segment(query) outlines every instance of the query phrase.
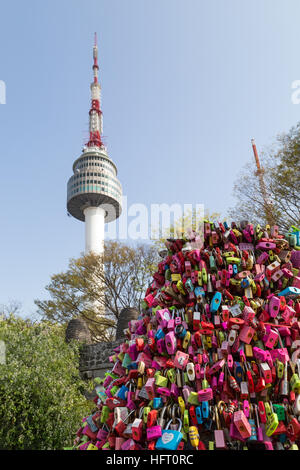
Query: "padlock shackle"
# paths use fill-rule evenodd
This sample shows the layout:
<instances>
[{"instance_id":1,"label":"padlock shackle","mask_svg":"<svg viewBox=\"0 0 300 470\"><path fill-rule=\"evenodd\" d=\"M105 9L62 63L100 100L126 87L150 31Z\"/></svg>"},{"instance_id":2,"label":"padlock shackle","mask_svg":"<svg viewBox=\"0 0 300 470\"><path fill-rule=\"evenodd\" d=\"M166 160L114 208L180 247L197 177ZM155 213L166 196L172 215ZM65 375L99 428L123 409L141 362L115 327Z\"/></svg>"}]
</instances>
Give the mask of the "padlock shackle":
<instances>
[{"instance_id":1,"label":"padlock shackle","mask_svg":"<svg viewBox=\"0 0 300 470\"><path fill-rule=\"evenodd\" d=\"M182 428L182 420L180 418L176 418L177 421L179 421L179 429L176 431L180 432ZM167 424L165 430L168 430L170 425L171 425L172 421L172 419L170 419Z\"/></svg>"}]
</instances>

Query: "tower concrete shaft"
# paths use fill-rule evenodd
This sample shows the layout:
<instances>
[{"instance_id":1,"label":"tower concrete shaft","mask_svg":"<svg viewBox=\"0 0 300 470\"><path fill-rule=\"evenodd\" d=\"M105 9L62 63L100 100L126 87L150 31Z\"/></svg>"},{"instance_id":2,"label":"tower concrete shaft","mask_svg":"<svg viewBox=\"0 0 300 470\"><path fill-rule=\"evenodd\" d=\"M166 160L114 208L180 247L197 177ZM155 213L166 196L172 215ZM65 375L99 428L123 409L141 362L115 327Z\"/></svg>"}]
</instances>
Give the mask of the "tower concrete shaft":
<instances>
[{"instance_id":1,"label":"tower concrete shaft","mask_svg":"<svg viewBox=\"0 0 300 470\"><path fill-rule=\"evenodd\" d=\"M68 213L77 219L85 222L85 250L86 254L90 252L97 254L103 254L104 234L104 224L116 219L121 215L122 187L117 177L117 168L108 155L102 139L103 129L103 120L101 108L101 88L98 78L99 69L98 60L98 49L96 35L93 50L93 81L91 84L91 107L89 113L89 139L82 151L82 153L75 161L73 165L73 174L68 181L67 190L67 207Z\"/></svg>"}]
</instances>

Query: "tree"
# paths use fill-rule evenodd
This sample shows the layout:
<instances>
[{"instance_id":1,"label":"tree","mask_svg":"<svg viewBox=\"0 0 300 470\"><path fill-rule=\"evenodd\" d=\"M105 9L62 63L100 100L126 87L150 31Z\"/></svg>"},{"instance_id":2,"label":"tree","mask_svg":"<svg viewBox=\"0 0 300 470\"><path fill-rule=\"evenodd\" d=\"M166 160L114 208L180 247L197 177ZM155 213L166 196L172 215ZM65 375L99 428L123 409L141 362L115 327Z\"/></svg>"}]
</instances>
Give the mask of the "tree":
<instances>
[{"instance_id":1,"label":"tree","mask_svg":"<svg viewBox=\"0 0 300 470\"><path fill-rule=\"evenodd\" d=\"M291 128L289 132L278 135L274 145L263 152L260 159L264 170L263 176L272 213L273 218L281 230L288 230L293 225L299 226L300 222L300 194L299 190L300 172L300 122L296 126ZM233 220L237 220L246 219L252 222L259 223L263 225L266 223L265 208L265 202L257 174L254 159L250 163L245 166L240 173L234 186L234 194L238 202L235 207L230 210L230 215Z\"/></svg>"},{"instance_id":2,"label":"tree","mask_svg":"<svg viewBox=\"0 0 300 470\"><path fill-rule=\"evenodd\" d=\"M50 284L45 287L50 296L51 300L35 300L40 315L46 319L64 324L72 318L81 317L86 321L94 341L110 341L114 339L117 322L121 310L126 307L135 307L139 309L149 280L157 262L157 250L151 245L132 246L115 241L110 241L105 243L104 257L99 256L92 253L76 259L71 259L67 271L52 276ZM104 261L104 271L102 268Z\"/></svg>"},{"instance_id":3,"label":"tree","mask_svg":"<svg viewBox=\"0 0 300 470\"><path fill-rule=\"evenodd\" d=\"M0 340L6 344L6 357L5 364L0 363L0 449L13 450L51 450L61 449L69 443L70 435L76 432L81 417L90 413L95 403L87 401L83 394L86 384L79 378L79 356L78 351L79 345L73 342L66 344L64 337L64 328L59 325L53 325L45 321L34 323L30 320L19 318L12 314L0 320Z\"/></svg>"},{"instance_id":4,"label":"tree","mask_svg":"<svg viewBox=\"0 0 300 470\"><path fill-rule=\"evenodd\" d=\"M171 238L180 238L188 236L192 229L194 231L200 236L200 239L203 243L203 223L206 221L212 221L220 219L220 214L215 212L210 213L207 209L203 214L201 210L197 211L195 207L191 210L187 210L183 213L181 217L175 219L173 223L170 223L170 226L164 230L156 230L152 229L152 232L154 240L154 244L158 249L162 250L166 250L165 243L166 239Z\"/></svg>"}]
</instances>

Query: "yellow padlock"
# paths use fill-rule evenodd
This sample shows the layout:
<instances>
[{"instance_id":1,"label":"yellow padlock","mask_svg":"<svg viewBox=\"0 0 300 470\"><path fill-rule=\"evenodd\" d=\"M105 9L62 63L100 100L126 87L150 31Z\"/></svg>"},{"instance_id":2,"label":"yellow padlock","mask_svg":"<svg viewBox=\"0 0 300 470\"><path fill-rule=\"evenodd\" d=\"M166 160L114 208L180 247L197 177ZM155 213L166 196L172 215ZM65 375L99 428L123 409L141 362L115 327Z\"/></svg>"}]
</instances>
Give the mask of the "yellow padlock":
<instances>
[{"instance_id":1,"label":"yellow padlock","mask_svg":"<svg viewBox=\"0 0 300 470\"><path fill-rule=\"evenodd\" d=\"M183 339L182 345L183 349L186 349L187 348L190 341L191 335L191 334L188 330L187 332Z\"/></svg>"},{"instance_id":2,"label":"yellow padlock","mask_svg":"<svg viewBox=\"0 0 300 470\"><path fill-rule=\"evenodd\" d=\"M184 415L185 407L185 403L182 397L179 396L178 398L178 402L182 417Z\"/></svg>"}]
</instances>

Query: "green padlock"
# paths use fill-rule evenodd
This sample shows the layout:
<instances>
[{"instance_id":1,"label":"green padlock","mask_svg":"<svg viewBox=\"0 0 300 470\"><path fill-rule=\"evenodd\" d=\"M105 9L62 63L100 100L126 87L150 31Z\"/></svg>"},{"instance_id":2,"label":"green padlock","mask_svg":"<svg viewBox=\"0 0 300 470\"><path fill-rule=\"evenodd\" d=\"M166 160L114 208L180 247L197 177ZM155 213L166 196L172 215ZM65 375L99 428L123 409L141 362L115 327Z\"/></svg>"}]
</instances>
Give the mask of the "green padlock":
<instances>
[{"instance_id":1,"label":"green padlock","mask_svg":"<svg viewBox=\"0 0 300 470\"><path fill-rule=\"evenodd\" d=\"M277 376L280 380L283 377L284 373L284 364L280 361L279 361L277 357L276 362L276 370Z\"/></svg>"},{"instance_id":2,"label":"green padlock","mask_svg":"<svg viewBox=\"0 0 300 470\"><path fill-rule=\"evenodd\" d=\"M176 372L174 368L170 368L169 370L168 368L167 374L166 374L170 382L171 383L175 383L176 381Z\"/></svg>"},{"instance_id":3,"label":"green padlock","mask_svg":"<svg viewBox=\"0 0 300 470\"><path fill-rule=\"evenodd\" d=\"M109 416L110 412L110 410L108 406L104 405L102 409L100 420L101 423L105 423L107 420Z\"/></svg>"},{"instance_id":4,"label":"green padlock","mask_svg":"<svg viewBox=\"0 0 300 470\"><path fill-rule=\"evenodd\" d=\"M148 406L146 407L144 407L143 412L143 421L146 425L147 421L148 415L151 410L152 409Z\"/></svg>"},{"instance_id":5,"label":"green padlock","mask_svg":"<svg viewBox=\"0 0 300 470\"><path fill-rule=\"evenodd\" d=\"M187 409L184 411L183 420L183 428L186 434L187 433L188 435L189 429L189 412Z\"/></svg>"},{"instance_id":6,"label":"green padlock","mask_svg":"<svg viewBox=\"0 0 300 470\"><path fill-rule=\"evenodd\" d=\"M132 362L132 360L128 353L125 353L122 363L122 367L127 368L127 366L131 364Z\"/></svg>"},{"instance_id":7,"label":"green padlock","mask_svg":"<svg viewBox=\"0 0 300 470\"><path fill-rule=\"evenodd\" d=\"M111 395L114 396L117 392L119 389L119 387L117 386L113 386L110 390Z\"/></svg>"},{"instance_id":8,"label":"green padlock","mask_svg":"<svg viewBox=\"0 0 300 470\"><path fill-rule=\"evenodd\" d=\"M161 375L157 375L155 382L156 386L158 387L162 387L167 388L168 384L168 378L163 376L163 375L159 374Z\"/></svg>"},{"instance_id":9,"label":"green padlock","mask_svg":"<svg viewBox=\"0 0 300 470\"><path fill-rule=\"evenodd\" d=\"M198 392L191 391L188 398L188 402L189 404L199 406L198 393Z\"/></svg>"},{"instance_id":10,"label":"green padlock","mask_svg":"<svg viewBox=\"0 0 300 470\"><path fill-rule=\"evenodd\" d=\"M277 414L279 422L280 421L284 421L285 419L285 409L284 405L280 404L273 404L273 408L275 413Z\"/></svg>"},{"instance_id":11,"label":"green padlock","mask_svg":"<svg viewBox=\"0 0 300 470\"><path fill-rule=\"evenodd\" d=\"M299 393L300 387L300 379L297 373L293 373L290 380L290 386L292 391L298 391Z\"/></svg>"}]
</instances>

